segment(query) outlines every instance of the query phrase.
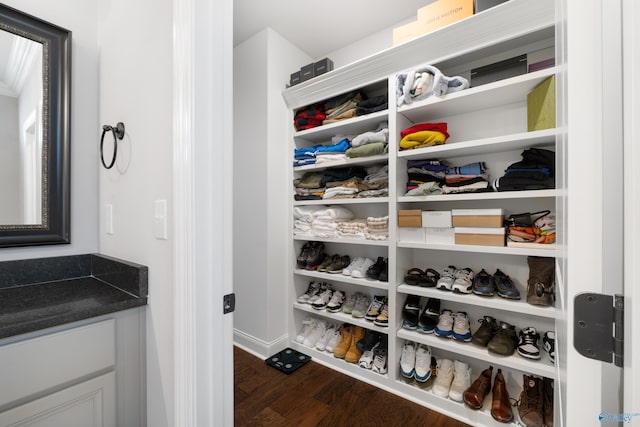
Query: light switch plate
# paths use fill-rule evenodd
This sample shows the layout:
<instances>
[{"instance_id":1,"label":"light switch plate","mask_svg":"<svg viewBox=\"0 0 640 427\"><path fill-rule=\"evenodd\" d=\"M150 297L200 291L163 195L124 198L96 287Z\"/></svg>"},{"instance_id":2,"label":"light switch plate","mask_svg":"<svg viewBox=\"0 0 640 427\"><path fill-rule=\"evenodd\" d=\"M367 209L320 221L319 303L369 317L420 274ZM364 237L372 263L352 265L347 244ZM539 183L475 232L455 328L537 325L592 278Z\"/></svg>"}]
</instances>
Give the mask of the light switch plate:
<instances>
[{"instance_id":1,"label":"light switch plate","mask_svg":"<svg viewBox=\"0 0 640 427\"><path fill-rule=\"evenodd\" d=\"M167 240L167 204L166 200L155 200L154 203L154 209L153 228L154 236L156 239Z\"/></svg>"}]
</instances>

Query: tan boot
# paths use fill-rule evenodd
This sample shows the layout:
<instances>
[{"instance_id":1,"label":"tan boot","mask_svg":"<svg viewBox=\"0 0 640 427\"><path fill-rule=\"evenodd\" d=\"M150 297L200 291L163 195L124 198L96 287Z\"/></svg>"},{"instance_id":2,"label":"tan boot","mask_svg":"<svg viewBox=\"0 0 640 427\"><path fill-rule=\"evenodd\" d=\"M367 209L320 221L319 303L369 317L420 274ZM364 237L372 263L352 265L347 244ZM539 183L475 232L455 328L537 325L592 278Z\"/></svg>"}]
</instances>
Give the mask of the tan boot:
<instances>
[{"instance_id":1,"label":"tan boot","mask_svg":"<svg viewBox=\"0 0 640 427\"><path fill-rule=\"evenodd\" d=\"M362 355L362 351L357 348L357 342L363 338L365 334L365 330L359 326L354 326L351 344L346 353L345 357L345 361L351 363L357 363Z\"/></svg>"},{"instance_id":2,"label":"tan boot","mask_svg":"<svg viewBox=\"0 0 640 427\"><path fill-rule=\"evenodd\" d=\"M523 424L527 427L543 427L543 382L541 378L525 375L523 375L523 390L521 393L518 406L518 413Z\"/></svg>"},{"instance_id":3,"label":"tan boot","mask_svg":"<svg viewBox=\"0 0 640 427\"><path fill-rule=\"evenodd\" d=\"M339 358L344 358L351 345L353 336L353 329L356 326L350 325L345 325L342 329L342 339L339 343L334 350L334 357Z\"/></svg>"}]
</instances>

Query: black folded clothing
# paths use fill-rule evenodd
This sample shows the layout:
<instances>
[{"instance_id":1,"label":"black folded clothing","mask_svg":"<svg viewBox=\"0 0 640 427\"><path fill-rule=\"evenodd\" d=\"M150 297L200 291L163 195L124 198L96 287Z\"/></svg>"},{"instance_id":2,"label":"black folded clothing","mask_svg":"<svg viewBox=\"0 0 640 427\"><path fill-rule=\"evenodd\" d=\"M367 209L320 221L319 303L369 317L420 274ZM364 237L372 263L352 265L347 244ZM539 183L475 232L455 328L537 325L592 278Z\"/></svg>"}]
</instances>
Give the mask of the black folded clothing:
<instances>
[{"instance_id":1,"label":"black folded clothing","mask_svg":"<svg viewBox=\"0 0 640 427\"><path fill-rule=\"evenodd\" d=\"M326 182L344 181L350 178L354 177L365 178L367 173L365 169L361 167L346 167L342 168L333 168L325 170L323 179L322 186L326 186Z\"/></svg>"},{"instance_id":2,"label":"black folded clothing","mask_svg":"<svg viewBox=\"0 0 640 427\"><path fill-rule=\"evenodd\" d=\"M384 110L388 108L387 96L383 95L364 100L359 103L356 108L356 115L359 116L369 114L375 112Z\"/></svg>"}]
</instances>

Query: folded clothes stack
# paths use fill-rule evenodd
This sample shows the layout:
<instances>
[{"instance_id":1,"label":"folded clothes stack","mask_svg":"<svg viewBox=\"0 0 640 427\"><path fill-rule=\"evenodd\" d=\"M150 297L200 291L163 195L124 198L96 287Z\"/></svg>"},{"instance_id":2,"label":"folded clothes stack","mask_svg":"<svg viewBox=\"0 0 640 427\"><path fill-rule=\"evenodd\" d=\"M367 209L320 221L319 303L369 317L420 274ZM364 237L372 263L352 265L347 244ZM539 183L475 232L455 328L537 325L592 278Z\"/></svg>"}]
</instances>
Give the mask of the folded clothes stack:
<instances>
[{"instance_id":1,"label":"folded clothes stack","mask_svg":"<svg viewBox=\"0 0 640 427\"><path fill-rule=\"evenodd\" d=\"M443 194L481 192L493 191L489 184L489 176L485 162L477 162L458 167L451 167L447 168L445 179L446 183L442 188Z\"/></svg>"},{"instance_id":2,"label":"folded clothes stack","mask_svg":"<svg viewBox=\"0 0 640 427\"><path fill-rule=\"evenodd\" d=\"M375 131L368 131L355 136L351 141L351 147L345 152L346 156L350 158L363 157L385 154L388 152L388 136L389 132L387 122L382 122Z\"/></svg>"},{"instance_id":3,"label":"folded clothes stack","mask_svg":"<svg viewBox=\"0 0 640 427\"><path fill-rule=\"evenodd\" d=\"M326 209L322 206L297 206L293 208L294 224L294 235L311 235L311 225L313 220L313 216L316 212Z\"/></svg>"},{"instance_id":4,"label":"folded clothes stack","mask_svg":"<svg viewBox=\"0 0 640 427\"><path fill-rule=\"evenodd\" d=\"M401 131L401 140L399 144L400 150L414 149L444 144L449 135L447 131L447 123L441 122L437 123L423 123L412 126Z\"/></svg>"},{"instance_id":5,"label":"folded clothes stack","mask_svg":"<svg viewBox=\"0 0 640 427\"><path fill-rule=\"evenodd\" d=\"M300 131L316 127L322 125L324 120L326 119L326 115L325 110L323 105L319 104L303 108L297 111L294 116L294 126L297 131Z\"/></svg>"},{"instance_id":6,"label":"folded clothes stack","mask_svg":"<svg viewBox=\"0 0 640 427\"><path fill-rule=\"evenodd\" d=\"M468 88L469 84L468 80L460 76L448 77L443 74L438 68L430 65L425 65L405 73L401 73L397 75L397 86L396 90L398 106L426 99L430 97L436 97Z\"/></svg>"},{"instance_id":7,"label":"folded clothes stack","mask_svg":"<svg viewBox=\"0 0 640 427\"><path fill-rule=\"evenodd\" d=\"M295 191L294 200L321 200L324 195L325 189L323 182L324 174L321 172L307 172L299 179L294 180L294 187Z\"/></svg>"},{"instance_id":8,"label":"folded clothes stack","mask_svg":"<svg viewBox=\"0 0 640 427\"><path fill-rule=\"evenodd\" d=\"M408 179L406 196L420 196L436 194L442 194L441 186L445 184L447 165L445 161L437 160L407 160L407 171Z\"/></svg>"},{"instance_id":9,"label":"folded clothes stack","mask_svg":"<svg viewBox=\"0 0 640 427\"><path fill-rule=\"evenodd\" d=\"M339 222L337 226L337 233L339 237L348 238L365 238L365 231L367 227L367 223L365 219L361 218L355 218L355 219L343 221Z\"/></svg>"},{"instance_id":10,"label":"folded clothes stack","mask_svg":"<svg viewBox=\"0 0 640 427\"><path fill-rule=\"evenodd\" d=\"M368 98L367 96L362 90L357 90L352 92L332 98L324 103L325 113L326 111L326 117L323 121L324 125L355 117L356 115L356 109L357 105Z\"/></svg>"},{"instance_id":11,"label":"folded clothes stack","mask_svg":"<svg viewBox=\"0 0 640 427\"><path fill-rule=\"evenodd\" d=\"M334 206L332 207L324 207L321 209L313 212L311 224L311 235L320 238L335 238L339 237L337 227L340 222L353 219L356 216L349 210L340 206Z\"/></svg>"},{"instance_id":12,"label":"folded clothes stack","mask_svg":"<svg viewBox=\"0 0 640 427\"><path fill-rule=\"evenodd\" d=\"M555 153L551 151L537 148L530 148L522 152L522 161L512 164L505 170L505 175L495 180L494 187L499 191L517 191L528 190L551 189L555 188L555 179L554 175L555 167Z\"/></svg>"},{"instance_id":13,"label":"folded clothes stack","mask_svg":"<svg viewBox=\"0 0 640 427\"><path fill-rule=\"evenodd\" d=\"M366 228L365 235L366 239L371 240L388 240L388 215L381 217L368 217L366 221L367 226Z\"/></svg>"}]
</instances>

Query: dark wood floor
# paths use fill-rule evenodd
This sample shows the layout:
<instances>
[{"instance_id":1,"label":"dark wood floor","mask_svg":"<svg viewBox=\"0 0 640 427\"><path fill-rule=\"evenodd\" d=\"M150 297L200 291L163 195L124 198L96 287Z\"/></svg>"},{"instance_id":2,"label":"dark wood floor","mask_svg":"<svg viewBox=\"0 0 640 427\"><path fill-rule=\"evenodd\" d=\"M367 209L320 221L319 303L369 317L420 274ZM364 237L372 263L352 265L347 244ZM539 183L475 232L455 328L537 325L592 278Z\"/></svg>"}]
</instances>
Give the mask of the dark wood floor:
<instances>
[{"instance_id":1,"label":"dark wood floor","mask_svg":"<svg viewBox=\"0 0 640 427\"><path fill-rule=\"evenodd\" d=\"M404 399L311 361L289 376L269 366L262 360L234 346L235 404L235 426L349 426L353 427L396 426L462 427L467 425Z\"/></svg>"}]
</instances>

